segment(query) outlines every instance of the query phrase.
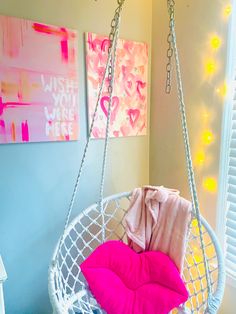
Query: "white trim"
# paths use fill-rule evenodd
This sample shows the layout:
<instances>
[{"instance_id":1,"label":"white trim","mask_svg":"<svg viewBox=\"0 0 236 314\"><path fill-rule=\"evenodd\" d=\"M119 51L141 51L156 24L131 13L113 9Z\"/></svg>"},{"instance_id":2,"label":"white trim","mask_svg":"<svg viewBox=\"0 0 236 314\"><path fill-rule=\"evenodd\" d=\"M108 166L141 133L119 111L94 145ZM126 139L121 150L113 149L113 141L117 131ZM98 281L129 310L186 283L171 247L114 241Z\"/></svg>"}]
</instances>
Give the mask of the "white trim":
<instances>
[{"instance_id":1,"label":"white trim","mask_svg":"<svg viewBox=\"0 0 236 314\"><path fill-rule=\"evenodd\" d=\"M3 285L4 284L0 283L0 312L1 314L5 314L5 307L4 302L3 289Z\"/></svg>"},{"instance_id":2,"label":"white trim","mask_svg":"<svg viewBox=\"0 0 236 314\"><path fill-rule=\"evenodd\" d=\"M7 274L5 270L5 269L1 256L0 257L0 312L1 314L5 314L4 296L3 293L3 284L4 282L7 278Z\"/></svg>"},{"instance_id":3,"label":"white trim","mask_svg":"<svg viewBox=\"0 0 236 314\"><path fill-rule=\"evenodd\" d=\"M227 202L226 198L227 196L227 181L229 162L229 153L231 132L233 97L234 92L232 88L232 81L236 78L234 78L236 66L236 48L235 40L236 18L236 1L233 1L233 7L232 14L230 22L229 29L227 49L228 53L226 67L226 82L228 87L228 91L227 96L225 100L223 114L221 137L220 163L219 174L219 189L217 205L217 218L216 231L222 246L225 252L225 230ZM232 286L236 288L236 281L231 277L227 274L227 283ZM234 66L231 65L233 61L235 62Z\"/></svg>"},{"instance_id":4,"label":"white trim","mask_svg":"<svg viewBox=\"0 0 236 314\"><path fill-rule=\"evenodd\" d=\"M5 268L2 260L1 255L0 256L0 283L3 283L7 278L7 276Z\"/></svg>"}]
</instances>

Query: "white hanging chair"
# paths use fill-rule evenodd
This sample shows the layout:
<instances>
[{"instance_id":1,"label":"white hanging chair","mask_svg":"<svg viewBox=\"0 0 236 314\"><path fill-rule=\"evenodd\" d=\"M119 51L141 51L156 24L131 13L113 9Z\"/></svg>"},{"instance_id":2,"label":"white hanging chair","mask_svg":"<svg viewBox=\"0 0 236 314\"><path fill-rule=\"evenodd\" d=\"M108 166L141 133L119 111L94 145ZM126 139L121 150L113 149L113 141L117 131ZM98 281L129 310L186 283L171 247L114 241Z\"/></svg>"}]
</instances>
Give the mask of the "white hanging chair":
<instances>
[{"instance_id":1,"label":"white hanging chair","mask_svg":"<svg viewBox=\"0 0 236 314\"><path fill-rule=\"evenodd\" d=\"M119 239L126 242L126 236L123 221L129 202L130 193L122 193L104 199L104 211L105 224L103 224L103 217L96 203L85 210L69 224L64 234L56 263L50 267L49 276L49 289L50 299L55 313L71 314L86 313L91 313L95 310L99 313L104 313L90 292L79 266L85 258L89 256L97 246L103 243L102 230L105 226L105 241L113 239ZM196 219L193 219L185 258L184 277L190 296L185 309L189 309L190 313L197 314L204 313L208 307L208 296L206 275L204 267L202 250L199 238L199 229ZM222 298L224 288L224 274L222 256L217 240L213 231L205 219L201 218L203 235L209 270L213 296L220 302ZM53 261L56 260L58 245L53 256Z\"/></svg>"},{"instance_id":2,"label":"white hanging chair","mask_svg":"<svg viewBox=\"0 0 236 314\"><path fill-rule=\"evenodd\" d=\"M66 220L64 231L55 249L49 271L49 294L54 313L65 314L106 313L101 308L91 293L87 283L80 270L80 265L94 250L98 246L108 240L115 239L126 242L126 236L123 219L128 207L131 194L128 192L103 198L104 175L106 162L111 106L110 100L108 109L108 114L102 171L102 175L99 201L85 210L70 223L69 221L82 171L93 129L94 119L91 124L88 140L84 152ZM190 150L180 70L175 32L174 13L174 0L167 0L170 19L170 33L168 37L169 47L168 57L170 62L174 53L175 59L180 110L182 123L189 182L193 208L193 216L185 258L184 277L190 297L186 303L171 313L188 313L199 314L203 313L216 314L223 297L225 282L225 275L223 257L218 241L213 231L204 218L200 215L197 195ZM125 0L117 0L118 6L111 24L110 45L106 69L108 73L109 84L108 93L111 101L112 97L114 77L114 66L116 58L116 46L119 29L121 11ZM100 89L94 115L96 114L106 76L105 72ZM167 92L170 92L170 67L168 69Z\"/></svg>"}]
</instances>

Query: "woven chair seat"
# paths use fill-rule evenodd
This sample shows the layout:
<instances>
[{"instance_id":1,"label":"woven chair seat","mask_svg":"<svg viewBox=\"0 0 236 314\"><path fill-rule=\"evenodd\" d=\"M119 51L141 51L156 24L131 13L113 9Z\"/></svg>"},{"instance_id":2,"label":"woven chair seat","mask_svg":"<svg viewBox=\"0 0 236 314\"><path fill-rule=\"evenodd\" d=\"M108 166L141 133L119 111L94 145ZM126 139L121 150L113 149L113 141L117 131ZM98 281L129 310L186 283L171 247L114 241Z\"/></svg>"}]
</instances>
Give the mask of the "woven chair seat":
<instances>
[{"instance_id":1,"label":"woven chair seat","mask_svg":"<svg viewBox=\"0 0 236 314\"><path fill-rule=\"evenodd\" d=\"M105 313L93 297L83 276L80 269L80 265L86 257L90 255L96 247L102 243L102 216L96 203L85 210L72 221L68 226L62 240L62 244L56 260L56 254L59 243L54 252L53 261L49 269L49 293L54 312L63 314L98 313ZM199 238L199 230L197 220L193 219L190 230L190 234L185 258L184 277L190 297L184 306L182 310L175 309L172 313L185 313L189 312L195 314L205 313L208 303L207 283L205 273L202 251ZM122 193L106 198L103 202L105 210L104 221L105 234L106 240L117 239L127 243L126 235L123 220L129 204L130 193ZM218 241L212 229L203 217L201 217L203 233L203 237L208 261L213 294L217 298L221 300L223 296L222 282L224 281L224 276L222 258L222 253L219 246Z\"/></svg>"}]
</instances>

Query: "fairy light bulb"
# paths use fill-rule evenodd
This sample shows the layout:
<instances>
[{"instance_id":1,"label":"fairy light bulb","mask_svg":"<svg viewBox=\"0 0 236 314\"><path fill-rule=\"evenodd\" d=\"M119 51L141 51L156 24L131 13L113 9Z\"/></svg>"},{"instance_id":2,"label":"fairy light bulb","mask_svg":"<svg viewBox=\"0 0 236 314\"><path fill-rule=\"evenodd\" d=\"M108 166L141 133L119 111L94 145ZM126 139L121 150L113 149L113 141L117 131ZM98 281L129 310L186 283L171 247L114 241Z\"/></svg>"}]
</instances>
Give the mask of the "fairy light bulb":
<instances>
[{"instance_id":1,"label":"fairy light bulb","mask_svg":"<svg viewBox=\"0 0 236 314\"><path fill-rule=\"evenodd\" d=\"M215 178L211 177L208 177L204 179L203 180L202 184L204 189L205 190L209 192L215 193L217 190L217 180Z\"/></svg>"},{"instance_id":2,"label":"fairy light bulb","mask_svg":"<svg viewBox=\"0 0 236 314\"><path fill-rule=\"evenodd\" d=\"M215 73L217 70L217 65L215 60L213 59L207 59L205 63L205 71L207 75L211 75L215 74Z\"/></svg>"},{"instance_id":3,"label":"fairy light bulb","mask_svg":"<svg viewBox=\"0 0 236 314\"><path fill-rule=\"evenodd\" d=\"M225 97L227 95L228 87L226 83L224 83L224 84L216 89L216 91L220 96Z\"/></svg>"},{"instance_id":4,"label":"fairy light bulb","mask_svg":"<svg viewBox=\"0 0 236 314\"><path fill-rule=\"evenodd\" d=\"M215 49L215 50L220 48L222 42L220 38L221 37L219 37L216 35L212 37L210 41L210 44L213 49Z\"/></svg>"},{"instance_id":5,"label":"fairy light bulb","mask_svg":"<svg viewBox=\"0 0 236 314\"><path fill-rule=\"evenodd\" d=\"M206 159L206 155L204 151L203 150L199 150L196 154L195 159L195 165L198 166L202 166L204 163Z\"/></svg>"},{"instance_id":6,"label":"fairy light bulb","mask_svg":"<svg viewBox=\"0 0 236 314\"><path fill-rule=\"evenodd\" d=\"M202 136L202 140L203 144L208 145L212 143L214 139L214 135L213 135L212 131L208 130L204 130L206 131L203 131Z\"/></svg>"},{"instance_id":7,"label":"fairy light bulb","mask_svg":"<svg viewBox=\"0 0 236 314\"><path fill-rule=\"evenodd\" d=\"M225 7L223 11L224 11L224 16L227 17L232 13L232 5L231 4L229 4L226 6Z\"/></svg>"}]
</instances>

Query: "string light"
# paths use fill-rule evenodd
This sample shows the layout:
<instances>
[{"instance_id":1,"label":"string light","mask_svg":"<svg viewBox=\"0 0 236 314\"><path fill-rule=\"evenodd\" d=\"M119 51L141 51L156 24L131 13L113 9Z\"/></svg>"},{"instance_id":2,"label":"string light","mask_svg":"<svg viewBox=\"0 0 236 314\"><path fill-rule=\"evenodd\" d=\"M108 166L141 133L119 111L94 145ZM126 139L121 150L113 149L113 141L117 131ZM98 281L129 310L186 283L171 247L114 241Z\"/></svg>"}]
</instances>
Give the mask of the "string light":
<instances>
[{"instance_id":1,"label":"string light","mask_svg":"<svg viewBox=\"0 0 236 314\"><path fill-rule=\"evenodd\" d=\"M194 227L198 227L198 222L196 218L192 220L192 226Z\"/></svg>"},{"instance_id":2,"label":"string light","mask_svg":"<svg viewBox=\"0 0 236 314\"><path fill-rule=\"evenodd\" d=\"M203 150L199 150L196 154L195 159L195 165L198 166L202 166L204 163L206 159L206 155L204 151Z\"/></svg>"},{"instance_id":3,"label":"string light","mask_svg":"<svg viewBox=\"0 0 236 314\"><path fill-rule=\"evenodd\" d=\"M217 65L215 60L213 59L207 59L205 63L205 71L207 75L213 75L217 70Z\"/></svg>"},{"instance_id":4,"label":"string light","mask_svg":"<svg viewBox=\"0 0 236 314\"><path fill-rule=\"evenodd\" d=\"M205 190L213 193L216 192L217 188L217 180L215 178L211 177L206 177L208 178L203 179L203 184L202 182L203 187Z\"/></svg>"},{"instance_id":5,"label":"string light","mask_svg":"<svg viewBox=\"0 0 236 314\"><path fill-rule=\"evenodd\" d=\"M212 131L208 130L204 130L202 134L202 140L203 144L208 145L212 143L214 139L214 137Z\"/></svg>"},{"instance_id":6,"label":"string light","mask_svg":"<svg viewBox=\"0 0 236 314\"><path fill-rule=\"evenodd\" d=\"M216 91L220 96L225 97L227 94L228 88L226 82L224 84L216 89Z\"/></svg>"},{"instance_id":7,"label":"string light","mask_svg":"<svg viewBox=\"0 0 236 314\"><path fill-rule=\"evenodd\" d=\"M210 43L211 47L216 50L217 49L219 49L221 45L222 42L219 36L215 35L211 38Z\"/></svg>"},{"instance_id":8,"label":"string light","mask_svg":"<svg viewBox=\"0 0 236 314\"><path fill-rule=\"evenodd\" d=\"M224 16L226 17L230 16L230 15L232 12L232 5L231 4L227 4L229 5L225 6L223 12L224 12Z\"/></svg>"}]
</instances>

